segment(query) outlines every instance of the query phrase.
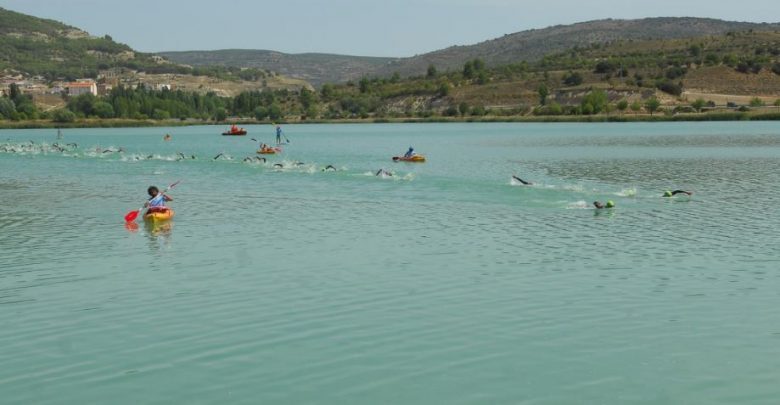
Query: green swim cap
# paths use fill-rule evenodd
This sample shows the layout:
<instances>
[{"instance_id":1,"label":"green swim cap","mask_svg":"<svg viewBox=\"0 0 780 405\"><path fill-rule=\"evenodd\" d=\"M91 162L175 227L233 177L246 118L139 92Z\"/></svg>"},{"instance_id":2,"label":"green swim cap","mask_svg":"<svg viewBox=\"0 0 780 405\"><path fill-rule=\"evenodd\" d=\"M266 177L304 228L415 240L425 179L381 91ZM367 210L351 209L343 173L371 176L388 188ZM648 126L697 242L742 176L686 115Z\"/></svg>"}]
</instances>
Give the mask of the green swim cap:
<instances>
[{"instance_id":1,"label":"green swim cap","mask_svg":"<svg viewBox=\"0 0 780 405\"><path fill-rule=\"evenodd\" d=\"M615 205L613 201L610 200L606 202L606 208L613 208Z\"/></svg>"},{"instance_id":2,"label":"green swim cap","mask_svg":"<svg viewBox=\"0 0 780 405\"><path fill-rule=\"evenodd\" d=\"M665 191L664 193L664 197L671 197L673 195L671 191Z\"/></svg>"}]
</instances>

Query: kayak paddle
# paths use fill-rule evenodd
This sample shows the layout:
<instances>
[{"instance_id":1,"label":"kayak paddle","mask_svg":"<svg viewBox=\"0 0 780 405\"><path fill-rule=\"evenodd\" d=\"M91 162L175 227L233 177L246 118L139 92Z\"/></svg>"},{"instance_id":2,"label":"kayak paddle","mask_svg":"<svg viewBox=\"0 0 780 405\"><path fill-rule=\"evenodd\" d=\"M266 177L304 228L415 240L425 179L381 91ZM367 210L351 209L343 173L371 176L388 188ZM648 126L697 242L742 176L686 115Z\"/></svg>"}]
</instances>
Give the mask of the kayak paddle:
<instances>
[{"instance_id":1,"label":"kayak paddle","mask_svg":"<svg viewBox=\"0 0 780 405\"><path fill-rule=\"evenodd\" d=\"M146 203L142 207L137 210L132 211L127 214L126 214L124 218L126 222L133 222L138 216L140 212L140 211L144 209L146 205ZM174 183L170 185L164 190L159 194L163 194L171 189L177 185L180 181L181 180L179 180Z\"/></svg>"}]
</instances>

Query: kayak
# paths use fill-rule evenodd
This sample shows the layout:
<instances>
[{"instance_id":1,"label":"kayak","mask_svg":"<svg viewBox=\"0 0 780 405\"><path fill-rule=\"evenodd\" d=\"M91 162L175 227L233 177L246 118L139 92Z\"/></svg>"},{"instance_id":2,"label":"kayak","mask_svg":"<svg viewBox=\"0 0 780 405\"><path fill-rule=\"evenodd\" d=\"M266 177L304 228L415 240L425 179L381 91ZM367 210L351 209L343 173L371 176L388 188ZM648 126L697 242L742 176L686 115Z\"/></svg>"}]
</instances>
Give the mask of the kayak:
<instances>
[{"instance_id":1,"label":"kayak","mask_svg":"<svg viewBox=\"0 0 780 405\"><path fill-rule=\"evenodd\" d=\"M173 209L169 209L164 211L158 212L146 213L144 216L144 220L153 223L157 223L169 220L173 218L175 213Z\"/></svg>"},{"instance_id":2,"label":"kayak","mask_svg":"<svg viewBox=\"0 0 780 405\"><path fill-rule=\"evenodd\" d=\"M258 154L274 154L282 152L282 149L277 147L275 148L267 148L261 149L256 152Z\"/></svg>"},{"instance_id":3,"label":"kayak","mask_svg":"<svg viewBox=\"0 0 780 405\"><path fill-rule=\"evenodd\" d=\"M231 131L223 132L222 135L225 136L242 136L247 134L247 131L242 129L243 130L235 131Z\"/></svg>"},{"instance_id":4,"label":"kayak","mask_svg":"<svg viewBox=\"0 0 780 405\"><path fill-rule=\"evenodd\" d=\"M400 161L407 162L425 162L426 160L425 156L421 155L414 155L410 157L396 156L391 159L396 162Z\"/></svg>"}]
</instances>

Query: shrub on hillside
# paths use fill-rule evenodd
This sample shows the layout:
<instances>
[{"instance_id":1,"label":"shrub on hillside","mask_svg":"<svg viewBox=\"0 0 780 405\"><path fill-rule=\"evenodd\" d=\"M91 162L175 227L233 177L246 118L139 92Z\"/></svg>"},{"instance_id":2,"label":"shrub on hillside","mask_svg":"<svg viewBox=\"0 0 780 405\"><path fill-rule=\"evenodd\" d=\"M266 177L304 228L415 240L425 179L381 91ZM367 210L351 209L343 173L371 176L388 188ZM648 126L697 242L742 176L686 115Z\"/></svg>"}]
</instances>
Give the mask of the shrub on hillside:
<instances>
[{"instance_id":1,"label":"shrub on hillside","mask_svg":"<svg viewBox=\"0 0 780 405\"><path fill-rule=\"evenodd\" d=\"M683 88L681 82L677 83L667 80L657 83L656 87L660 90L668 94L679 96L682 94Z\"/></svg>"}]
</instances>

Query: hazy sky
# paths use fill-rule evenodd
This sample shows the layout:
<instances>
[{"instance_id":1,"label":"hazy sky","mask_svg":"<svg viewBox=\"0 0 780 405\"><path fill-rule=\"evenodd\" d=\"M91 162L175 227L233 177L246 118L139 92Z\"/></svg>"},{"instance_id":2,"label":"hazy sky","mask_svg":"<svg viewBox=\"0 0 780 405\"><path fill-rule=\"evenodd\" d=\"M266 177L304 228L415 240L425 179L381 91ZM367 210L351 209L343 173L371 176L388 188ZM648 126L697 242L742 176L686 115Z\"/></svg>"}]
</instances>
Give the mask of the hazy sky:
<instances>
[{"instance_id":1,"label":"hazy sky","mask_svg":"<svg viewBox=\"0 0 780 405\"><path fill-rule=\"evenodd\" d=\"M321 52L373 56L410 56L451 46L471 44L522 30L606 18L636 18L660 16L693 16L757 22L778 22L780 18L780 0L729 1L703 0L658 0L654 1L574 0L521 1L515 0L225 0L0 0L0 7L41 17L55 19L86 30L95 35L109 34L115 39L141 51L222 49L228 48L268 49L291 53Z\"/></svg>"}]
</instances>

